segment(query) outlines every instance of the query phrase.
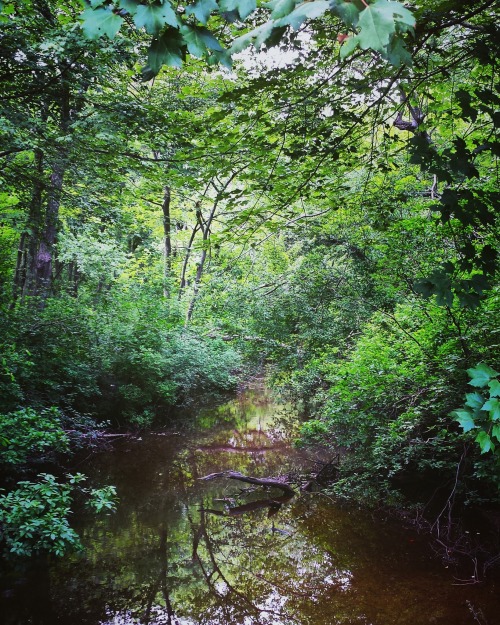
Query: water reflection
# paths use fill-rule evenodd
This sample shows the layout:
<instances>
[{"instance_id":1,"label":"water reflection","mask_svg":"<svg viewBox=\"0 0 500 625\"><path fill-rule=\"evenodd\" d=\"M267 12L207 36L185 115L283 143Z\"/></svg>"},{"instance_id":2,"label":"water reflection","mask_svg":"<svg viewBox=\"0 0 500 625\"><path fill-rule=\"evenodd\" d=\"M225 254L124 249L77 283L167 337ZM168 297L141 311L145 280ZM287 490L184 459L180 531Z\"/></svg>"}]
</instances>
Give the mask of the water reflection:
<instances>
[{"instance_id":1,"label":"water reflection","mask_svg":"<svg viewBox=\"0 0 500 625\"><path fill-rule=\"evenodd\" d=\"M265 489L223 479L206 482L198 478L227 469L258 477L285 475L292 481L304 471L304 459L288 447L278 428L269 424L278 409L263 396L246 393L230 404L202 413L192 433L149 437L141 441L122 443L115 451L92 459L85 471L101 482L117 484L121 502L117 514L99 520L79 519L78 526L87 550L62 562L46 563L18 580L0 605L4 625L129 625L141 623L153 625L336 625L464 625L474 623L469 604L481 609L486 620L492 625L500 607L494 586L455 588L450 577L434 562L421 538L357 511L341 509L325 496L306 494L291 498L277 489Z\"/></svg>"}]
</instances>

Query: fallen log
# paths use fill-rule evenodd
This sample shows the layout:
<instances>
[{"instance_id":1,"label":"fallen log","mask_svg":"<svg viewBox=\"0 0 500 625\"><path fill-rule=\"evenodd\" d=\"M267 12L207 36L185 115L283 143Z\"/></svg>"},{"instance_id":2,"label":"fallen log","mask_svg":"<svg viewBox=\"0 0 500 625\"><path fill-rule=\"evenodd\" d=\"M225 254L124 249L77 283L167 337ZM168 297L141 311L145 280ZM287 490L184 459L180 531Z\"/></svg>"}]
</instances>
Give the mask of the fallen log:
<instances>
[{"instance_id":1,"label":"fallen log","mask_svg":"<svg viewBox=\"0 0 500 625\"><path fill-rule=\"evenodd\" d=\"M237 480L246 483L267 487L275 487L280 489L290 497L296 496L296 492L287 482L274 478L257 478L243 475L242 473L233 471L223 471L225 472L213 473L198 479L205 481L220 478L225 478Z\"/></svg>"},{"instance_id":2,"label":"fallen log","mask_svg":"<svg viewBox=\"0 0 500 625\"><path fill-rule=\"evenodd\" d=\"M269 509L268 518L275 515L281 509L282 505L288 502L293 498L288 494L270 499L264 499L246 503L241 505L228 508L224 511L208 508L200 508L201 511L223 517L241 516L249 512L267 508Z\"/></svg>"}]
</instances>

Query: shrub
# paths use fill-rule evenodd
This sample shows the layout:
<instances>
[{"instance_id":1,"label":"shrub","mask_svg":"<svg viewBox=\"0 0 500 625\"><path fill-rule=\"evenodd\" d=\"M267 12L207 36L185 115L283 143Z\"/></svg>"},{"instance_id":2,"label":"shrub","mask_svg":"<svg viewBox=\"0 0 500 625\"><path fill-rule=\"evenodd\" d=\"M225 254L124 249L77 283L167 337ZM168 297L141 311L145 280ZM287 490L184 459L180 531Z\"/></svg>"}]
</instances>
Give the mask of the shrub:
<instances>
[{"instance_id":1,"label":"shrub","mask_svg":"<svg viewBox=\"0 0 500 625\"><path fill-rule=\"evenodd\" d=\"M85 495L88 505L96 512L115 510L116 492L114 486L106 486L100 489L91 489L83 488L79 485L87 478L82 474L68 475L68 483L59 483L53 475L42 473L38 482L24 481L19 482L16 489L6 494L0 495L0 518L1 536L7 550L10 554L18 556L30 556L41 553L52 553L59 557L73 549L82 549L79 537L69 524L69 517L75 494Z\"/></svg>"},{"instance_id":2,"label":"shrub","mask_svg":"<svg viewBox=\"0 0 500 625\"><path fill-rule=\"evenodd\" d=\"M11 465L21 464L26 462L45 458L54 452L64 452L68 450L69 439L61 427L59 412L54 408L38 411L31 408L25 408L0 416L0 436L5 447L1 456L1 462Z\"/></svg>"}]
</instances>

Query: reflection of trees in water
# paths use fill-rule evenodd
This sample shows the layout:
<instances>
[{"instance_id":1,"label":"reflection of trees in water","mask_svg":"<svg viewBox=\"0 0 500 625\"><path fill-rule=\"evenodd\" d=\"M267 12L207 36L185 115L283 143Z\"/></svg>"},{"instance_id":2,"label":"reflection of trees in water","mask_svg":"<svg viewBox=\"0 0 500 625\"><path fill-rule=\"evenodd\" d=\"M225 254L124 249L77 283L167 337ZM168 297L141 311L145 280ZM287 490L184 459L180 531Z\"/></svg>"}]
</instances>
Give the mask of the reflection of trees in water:
<instances>
[{"instance_id":1,"label":"reflection of trees in water","mask_svg":"<svg viewBox=\"0 0 500 625\"><path fill-rule=\"evenodd\" d=\"M232 415L211 431L180 439L149 439L146 444L127 447L123 456L104 458L97 470L104 471L106 480L117 485L122 503L116 515L83 529L88 552L81 558L58 564L53 570L52 602L56 613L65 615L60 624L129 625L136 623L155 625L228 625L233 623L286 625L326 623L317 600L333 587L338 576L331 557L324 550L315 548L308 533L300 530L288 497L262 495L262 490L250 492L226 483L199 483L198 478L225 467L255 475L267 475L294 469L293 451L284 448L280 440L261 429L268 407L266 402L250 410L249 404L231 405ZM323 582L328 575L331 582Z\"/></svg>"},{"instance_id":2,"label":"reflection of trees in water","mask_svg":"<svg viewBox=\"0 0 500 625\"><path fill-rule=\"evenodd\" d=\"M229 440L233 429L225 428L225 435L220 431L177 450L168 467L161 468L162 478L144 496L134 495L135 511L131 511L112 538L117 541L116 550L123 558L121 572L115 573L107 598L108 620L100 622L112 625L138 623L174 625L198 625L260 624L289 625L326 622L317 604L325 589L330 593L338 578L347 579L349 574L336 571L332 559L324 550L315 548L310 537L300 532L289 502L290 496L262 496L261 490L251 492L223 483L200 484L197 478L221 467L228 466L246 472L270 472L273 466L284 468L287 455L282 455L281 448L263 454L226 452L220 449L214 454L205 449L200 453L200 445L207 448ZM261 444L266 437L252 427L236 440L241 447ZM106 568L115 555L113 549L103 556L101 567ZM196 493L199 488L211 496L202 499ZM120 531L128 544L120 543ZM175 490L175 497L165 495ZM101 537L94 543L103 544ZM142 541L142 551L136 547ZM268 438L263 446L271 445Z\"/></svg>"},{"instance_id":3,"label":"reflection of trees in water","mask_svg":"<svg viewBox=\"0 0 500 625\"><path fill-rule=\"evenodd\" d=\"M205 592L193 596L191 606L186 606L183 589L176 589L177 604L182 607L182 611L200 623L308 623L306 614L319 600L326 590L331 591L334 586L344 589L349 582L350 573L346 571L337 571L329 555L315 548L293 529L288 533L276 527L274 521L267 521L260 516L234 519L230 516L213 516L202 504L195 519L189 515L192 532L192 557L206 585ZM257 504L264 502L268 506L270 499L250 503Z\"/></svg>"},{"instance_id":4,"label":"reflection of trees in water","mask_svg":"<svg viewBox=\"0 0 500 625\"><path fill-rule=\"evenodd\" d=\"M260 598L254 599L256 587L250 593L246 584L242 584L243 590L238 589L237 584L242 581L241 574L254 573L243 567L240 561L243 554L240 550L240 546L227 540L228 536L227 527L223 525L215 530L208 521L208 511L202 507L198 524L193 523L193 559L198 563L211 595L215 599L212 618L219 614L223 615L227 623L237 622L234 618L241 618L247 622L249 617L260 618L272 616L281 620L283 616L282 611L267 606L261 602ZM262 575L256 574L255 578L273 587L273 583L265 579ZM222 570L224 565L229 569L227 573ZM299 622L295 619L287 619L291 622ZM279 606L279 601L275 604Z\"/></svg>"},{"instance_id":5,"label":"reflection of trees in water","mask_svg":"<svg viewBox=\"0 0 500 625\"><path fill-rule=\"evenodd\" d=\"M325 496L305 494L290 501L254 490L242 492L237 483L199 482L199 477L228 468L252 475L292 474L301 464L293 449L282 449L278 435L257 429L261 413L255 410L250 423L243 406L233 407L238 419L214 417L214 430L190 436L151 437L140 443L125 442L116 453L96 458L93 470L96 481L117 484L121 502L117 514L90 522L81 519L80 530L87 548L86 553L39 569L32 580L26 579L24 592L9 599L16 621L0 606L2 625L97 625L238 625L324 625L341 624L426 625L430 622L462 623L471 618L461 595L451 594L448 578L428 576L427 555L417 552L415 543L357 512L343 511ZM484 598L472 601L473 605L489 606L486 588ZM446 620L443 605L452 616ZM234 427L244 434L235 436ZM356 571L354 582L350 570ZM262 446L266 451L253 451Z\"/></svg>"},{"instance_id":6,"label":"reflection of trees in water","mask_svg":"<svg viewBox=\"0 0 500 625\"><path fill-rule=\"evenodd\" d=\"M156 572L150 570L147 579L140 580L132 601L126 606L115 604L110 610L106 625L137 623L175 625L219 625L243 623L247 625L265 624L286 625L330 622L318 617L325 610L320 605L320 601L326 593L330 602L332 589L343 590L348 585L350 572L336 570L332 557L324 551L313 546L294 526L293 513L285 509L283 518L269 518L269 505L274 499L267 498L246 503L268 508L268 514L262 509L247 516L232 517L230 510L220 511L221 517L209 511L210 499L186 507L180 523L174 527L160 526L156 538L156 557L149 559ZM277 503L284 503L284 497L277 497ZM138 570L136 564L131 563L134 571ZM180 539L184 544L178 549Z\"/></svg>"}]
</instances>

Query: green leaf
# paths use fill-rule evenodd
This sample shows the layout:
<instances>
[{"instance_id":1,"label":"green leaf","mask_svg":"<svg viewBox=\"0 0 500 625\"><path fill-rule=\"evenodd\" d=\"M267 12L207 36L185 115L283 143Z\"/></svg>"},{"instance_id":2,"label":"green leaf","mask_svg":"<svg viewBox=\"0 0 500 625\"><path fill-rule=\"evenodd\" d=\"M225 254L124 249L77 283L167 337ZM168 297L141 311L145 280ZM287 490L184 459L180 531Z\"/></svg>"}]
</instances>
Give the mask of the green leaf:
<instances>
[{"instance_id":1,"label":"green leaf","mask_svg":"<svg viewBox=\"0 0 500 625\"><path fill-rule=\"evenodd\" d=\"M180 30L185 41L189 52L194 56L201 57L209 50L222 52L223 48L217 40L207 28L197 27L183 25Z\"/></svg>"},{"instance_id":2,"label":"green leaf","mask_svg":"<svg viewBox=\"0 0 500 625\"><path fill-rule=\"evenodd\" d=\"M412 66L413 62L412 56L408 51L403 40L397 36L393 36L384 55L390 62L393 66L398 67L403 64L408 66Z\"/></svg>"},{"instance_id":3,"label":"green leaf","mask_svg":"<svg viewBox=\"0 0 500 625\"><path fill-rule=\"evenodd\" d=\"M198 0L194 5L190 5L186 7L186 15L194 14L197 20L203 24L207 23L212 11L218 9L218 4L213 0Z\"/></svg>"},{"instance_id":4,"label":"green leaf","mask_svg":"<svg viewBox=\"0 0 500 625\"><path fill-rule=\"evenodd\" d=\"M134 22L138 28L144 27L149 34L157 34L167 25L175 27L180 23L175 12L169 2L167 1L162 5L140 5L137 7L137 11L134 17Z\"/></svg>"},{"instance_id":5,"label":"green leaf","mask_svg":"<svg viewBox=\"0 0 500 625\"><path fill-rule=\"evenodd\" d=\"M432 295L436 295L436 301L439 306L451 306L453 302L452 282L450 276L450 268L443 266L443 268L435 270L427 278L415 281L414 287L417 292L422 293L426 297L431 297Z\"/></svg>"},{"instance_id":6,"label":"green leaf","mask_svg":"<svg viewBox=\"0 0 500 625\"><path fill-rule=\"evenodd\" d=\"M265 42L269 46L275 45L274 36L278 36L283 33L281 27L276 27L276 22L272 21L269 21L248 32L234 40L229 52L230 55L237 54L253 43L258 50Z\"/></svg>"},{"instance_id":7,"label":"green leaf","mask_svg":"<svg viewBox=\"0 0 500 625\"><path fill-rule=\"evenodd\" d=\"M135 15L139 6L137 1L135 0L119 0L118 4L120 8L125 10L126 11L131 15Z\"/></svg>"},{"instance_id":8,"label":"green leaf","mask_svg":"<svg viewBox=\"0 0 500 625\"><path fill-rule=\"evenodd\" d=\"M141 70L142 80L145 81L150 80L156 76L163 65L175 67L181 67L183 62L183 46L184 42L179 32L175 28L170 28L159 38L154 38L151 43L148 53L148 64Z\"/></svg>"},{"instance_id":9,"label":"green leaf","mask_svg":"<svg viewBox=\"0 0 500 625\"><path fill-rule=\"evenodd\" d=\"M465 405L475 410L480 410L484 403L484 399L482 395L478 393L467 393L466 396L466 400Z\"/></svg>"},{"instance_id":10,"label":"green leaf","mask_svg":"<svg viewBox=\"0 0 500 625\"><path fill-rule=\"evenodd\" d=\"M220 0L219 7L221 12L226 12L230 13L237 10L240 16L243 20L255 10L257 5L255 0Z\"/></svg>"},{"instance_id":11,"label":"green leaf","mask_svg":"<svg viewBox=\"0 0 500 625\"><path fill-rule=\"evenodd\" d=\"M368 7L375 10L380 14L385 15L387 20L392 20L403 28L407 26L413 28L415 25L415 17L408 9L398 2L390 0L378 0Z\"/></svg>"},{"instance_id":12,"label":"green leaf","mask_svg":"<svg viewBox=\"0 0 500 625\"><path fill-rule=\"evenodd\" d=\"M362 49L372 49L378 51L382 51L388 46L391 36L396 32L396 27L392 12L388 6L393 4L387 0L380 0L366 8L361 12L358 25L360 29L359 38L359 44Z\"/></svg>"},{"instance_id":13,"label":"green leaf","mask_svg":"<svg viewBox=\"0 0 500 625\"><path fill-rule=\"evenodd\" d=\"M291 13L277 22L275 26L291 25L294 30L298 30L304 21L308 19L314 19L324 14L330 7L329 1L324 0L317 0L310 2L305 2L296 7Z\"/></svg>"},{"instance_id":14,"label":"green leaf","mask_svg":"<svg viewBox=\"0 0 500 625\"><path fill-rule=\"evenodd\" d=\"M479 443L481 449L481 453L483 454L495 449L495 446L487 432L481 430L476 437L475 441Z\"/></svg>"},{"instance_id":15,"label":"green leaf","mask_svg":"<svg viewBox=\"0 0 500 625\"><path fill-rule=\"evenodd\" d=\"M474 387L481 388L487 386L491 378L498 376L499 374L490 367L484 363L479 363L476 368L471 368L467 370L467 372L471 378L471 380L468 384Z\"/></svg>"},{"instance_id":16,"label":"green leaf","mask_svg":"<svg viewBox=\"0 0 500 625\"><path fill-rule=\"evenodd\" d=\"M255 31L259 29L255 29L239 37L234 40L231 47L229 51L231 55L239 53L250 45L251 45L256 35Z\"/></svg>"},{"instance_id":17,"label":"green leaf","mask_svg":"<svg viewBox=\"0 0 500 625\"><path fill-rule=\"evenodd\" d=\"M95 9L87 8L80 16L82 23L83 32L88 39L96 39L104 35L108 36L111 40L115 37L123 22L123 18L108 9L101 8Z\"/></svg>"},{"instance_id":18,"label":"green leaf","mask_svg":"<svg viewBox=\"0 0 500 625\"><path fill-rule=\"evenodd\" d=\"M296 4L296 0L273 0L264 4L265 7L272 9L271 18L276 19L282 18L291 13L294 9Z\"/></svg>"},{"instance_id":19,"label":"green leaf","mask_svg":"<svg viewBox=\"0 0 500 625\"><path fill-rule=\"evenodd\" d=\"M500 426L499 424L495 424L492 428L492 436L494 436L499 442L500 440Z\"/></svg>"},{"instance_id":20,"label":"green leaf","mask_svg":"<svg viewBox=\"0 0 500 625\"><path fill-rule=\"evenodd\" d=\"M342 0L330 0L330 8L332 12L336 15L349 27L354 27L358 24L360 11L353 2L346 2Z\"/></svg>"},{"instance_id":21,"label":"green leaf","mask_svg":"<svg viewBox=\"0 0 500 625\"><path fill-rule=\"evenodd\" d=\"M500 382L497 380L491 380L488 385L490 389L490 397L500 397Z\"/></svg>"},{"instance_id":22,"label":"green leaf","mask_svg":"<svg viewBox=\"0 0 500 625\"><path fill-rule=\"evenodd\" d=\"M268 38L271 34L274 28L273 22L268 22L259 27L259 32L256 37L254 43L255 49L259 50L262 45L266 42Z\"/></svg>"},{"instance_id":23,"label":"green leaf","mask_svg":"<svg viewBox=\"0 0 500 625\"><path fill-rule=\"evenodd\" d=\"M239 0L238 7L238 11L242 19L246 19L256 8L256 0Z\"/></svg>"},{"instance_id":24,"label":"green leaf","mask_svg":"<svg viewBox=\"0 0 500 625\"><path fill-rule=\"evenodd\" d=\"M482 410L489 412L490 418L494 421L500 420L500 400L496 398L493 398L489 400L482 406Z\"/></svg>"},{"instance_id":25,"label":"green leaf","mask_svg":"<svg viewBox=\"0 0 500 625\"><path fill-rule=\"evenodd\" d=\"M340 50L340 59L344 59L348 56L353 53L355 49L359 46L359 39L358 35L355 35L346 39L343 43Z\"/></svg>"},{"instance_id":26,"label":"green leaf","mask_svg":"<svg viewBox=\"0 0 500 625\"><path fill-rule=\"evenodd\" d=\"M454 410L451 414L456 418L454 419L458 422L465 432L467 432L475 428L476 426L472 413L468 410L464 409Z\"/></svg>"},{"instance_id":27,"label":"green leaf","mask_svg":"<svg viewBox=\"0 0 500 625\"><path fill-rule=\"evenodd\" d=\"M222 51L224 52L212 51L211 55L207 58L209 65L219 64L228 69L232 69L233 65L232 60L227 50Z\"/></svg>"}]
</instances>

